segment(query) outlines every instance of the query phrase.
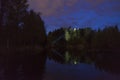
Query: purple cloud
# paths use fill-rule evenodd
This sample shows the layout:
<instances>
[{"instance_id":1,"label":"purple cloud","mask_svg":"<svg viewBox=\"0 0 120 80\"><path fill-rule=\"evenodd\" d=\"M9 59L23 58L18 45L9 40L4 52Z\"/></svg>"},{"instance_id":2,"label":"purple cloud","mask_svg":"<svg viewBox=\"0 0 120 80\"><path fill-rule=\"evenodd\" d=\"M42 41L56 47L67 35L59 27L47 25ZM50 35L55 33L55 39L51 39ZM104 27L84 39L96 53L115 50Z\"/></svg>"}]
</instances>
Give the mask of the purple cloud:
<instances>
[{"instance_id":1,"label":"purple cloud","mask_svg":"<svg viewBox=\"0 0 120 80\"><path fill-rule=\"evenodd\" d=\"M50 26L50 27L54 26L54 28L57 27L61 27L63 25L76 25L76 24L80 26L88 25L89 26L93 26L106 24L120 24L120 0L29 0L30 8L35 10L36 12L40 12L42 13L42 17L44 20L46 24L46 26Z\"/></svg>"}]
</instances>

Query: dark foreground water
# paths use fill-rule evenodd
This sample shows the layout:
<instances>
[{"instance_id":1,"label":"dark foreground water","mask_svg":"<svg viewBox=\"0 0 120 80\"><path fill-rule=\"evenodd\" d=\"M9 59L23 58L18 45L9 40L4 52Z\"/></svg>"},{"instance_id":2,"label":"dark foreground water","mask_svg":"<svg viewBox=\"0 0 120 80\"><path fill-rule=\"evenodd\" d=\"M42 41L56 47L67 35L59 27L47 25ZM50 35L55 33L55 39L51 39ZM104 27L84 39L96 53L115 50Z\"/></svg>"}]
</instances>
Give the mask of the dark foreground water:
<instances>
[{"instance_id":1,"label":"dark foreground water","mask_svg":"<svg viewBox=\"0 0 120 80\"><path fill-rule=\"evenodd\" d=\"M45 75L44 76L43 80L120 80L120 74L114 74L103 71L105 70L100 70L95 67L94 64L90 64L80 63L76 65L71 65L67 64L69 65L64 64L64 65L58 63L52 62L54 61L47 60L46 71Z\"/></svg>"},{"instance_id":2,"label":"dark foreground water","mask_svg":"<svg viewBox=\"0 0 120 80\"><path fill-rule=\"evenodd\" d=\"M0 80L120 80L120 55L117 53L86 53L78 51L62 51L52 50L48 52L46 51L39 52L31 51L21 51L13 52L12 54L8 53L6 54L4 53L0 54Z\"/></svg>"}]
</instances>

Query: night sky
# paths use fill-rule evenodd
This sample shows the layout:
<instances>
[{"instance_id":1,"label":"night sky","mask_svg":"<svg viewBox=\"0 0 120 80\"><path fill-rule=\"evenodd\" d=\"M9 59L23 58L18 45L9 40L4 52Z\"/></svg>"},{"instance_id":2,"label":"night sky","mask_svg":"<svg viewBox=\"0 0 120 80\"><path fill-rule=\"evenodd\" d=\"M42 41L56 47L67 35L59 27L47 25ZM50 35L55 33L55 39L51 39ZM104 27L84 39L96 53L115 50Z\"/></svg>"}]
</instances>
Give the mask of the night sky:
<instances>
[{"instance_id":1,"label":"night sky","mask_svg":"<svg viewBox=\"0 0 120 80\"><path fill-rule=\"evenodd\" d=\"M55 29L60 27L72 25L74 27L92 27L93 29L102 28L107 25L119 25L120 28L120 0L29 0L30 8L37 12L41 12L42 14L42 19L44 20L47 32Z\"/></svg>"}]
</instances>

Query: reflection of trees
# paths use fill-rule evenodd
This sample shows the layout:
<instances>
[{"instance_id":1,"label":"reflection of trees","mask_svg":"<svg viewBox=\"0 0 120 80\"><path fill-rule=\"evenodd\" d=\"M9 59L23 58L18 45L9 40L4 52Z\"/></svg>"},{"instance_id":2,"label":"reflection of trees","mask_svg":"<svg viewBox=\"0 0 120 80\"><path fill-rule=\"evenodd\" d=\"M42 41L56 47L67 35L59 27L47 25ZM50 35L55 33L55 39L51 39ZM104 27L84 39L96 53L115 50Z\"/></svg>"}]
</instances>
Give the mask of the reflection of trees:
<instances>
[{"instance_id":1,"label":"reflection of trees","mask_svg":"<svg viewBox=\"0 0 120 80\"><path fill-rule=\"evenodd\" d=\"M116 53L117 54L113 53L108 53L110 54L106 53L87 53L84 51L77 50L73 49L71 49L67 51L66 50L62 51L63 50L50 51L52 52L48 53L48 57L58 63L67 64L71 64L84 63L89 64L94 63L96 67L97 68L101 70L103 70L107 72L114 73L120 73L120 65L118 61L120 61L120 55ZM62 52L59 52L60 51Z\"/></svg>"},{"instance_id":2,"label":"reflection of trees","mask_svg":"<svg viewBox=\"0 0 120 80\"><path fill-rule=\"evenodd\" d=\"M3 55L5 56L0 56L0 66L1 72L0 76L1 74L0 78L3 80L3 79L6 80L42 80L43 75L45 67L46 56L44 52L39 53L35 52L27 51L23 51L25 52L18 52L12 55L7 56Z\"/></svg>"},{"instance_id":3,"label":"reflection of trees","mask_svg":"<svg viewBox=\"0 0 120 80\"><path fill-rule=\"evenodd\" d=\"M61 53L54 49L52 49L48 51L48 57L51 61L51 59L55 61L56 62L60 63L64 63L64 57ZM63 53L64 53L64 52L63 51Z\"/></svg>"},{"instance_id":4,"label":"reflection of trees","mask_svg":"<svg viewBox=\"0 0 120 80\"><path fill-rule=\"evenodd\" d=\"M64 64L76 64L81 62L84 63L82 62L87 63L91 63L92 61L89 56L86 55L82 52L73 50L67 51L63 49L64 50L59 49L61 50L57 49L53 49L49 51L48 54L49 59L51 59L55 61L56 62Z\"/></svg>"},{"instance_id":5,"label":"reflection of trees","mask_svg":"<svg viewBox=\"0 0 120 80\"><path fill-rule=\"evenodd\" d=\"M120 59L120 55L119 54L111 53L104 53L102 54L98 54L96 57L95 62L96 68L100 68L98 69L102 70L112 73L117 73L115 74L120 73L120 62L119 64Z\"/></svg>"},{"instance_id":6,"label":"reflection of trees","mask_svg":"<svg viewBox=\"0 0 120 80\"><path fill-rule=\"evenodd\" d=\"M72 61L76 61L81 63L85 63L89 64L94 63L96 67L97 68L104 71L111 73L113 73L120 74L120 65L119 60L120 62L120 57L119 53L82 53L82 51L71 51L69 52L70 58Z\"/></svg>"}]
</instances>

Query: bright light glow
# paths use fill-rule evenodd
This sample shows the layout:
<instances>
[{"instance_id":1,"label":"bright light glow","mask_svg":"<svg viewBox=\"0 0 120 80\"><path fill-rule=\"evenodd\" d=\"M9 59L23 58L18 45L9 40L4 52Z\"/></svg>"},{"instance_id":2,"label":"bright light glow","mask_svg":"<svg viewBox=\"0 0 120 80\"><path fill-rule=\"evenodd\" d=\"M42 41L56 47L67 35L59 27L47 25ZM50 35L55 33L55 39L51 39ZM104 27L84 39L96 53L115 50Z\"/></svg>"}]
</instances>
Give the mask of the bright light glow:
<instances>
[{"instance_id":1,"label":"bright light glow","mask_svg":"<svg viewBox=\"0 0 120 80\"><path fill-rule=\"evenodd\" d=\"M77 61L74 61L74 64L77 64Z\"/></svg>"},{"instance_id":2,"label":"bright light glow","mask_svg":"<svg viewBox=\"0 0 120 80\"><path fill-rule=\"evenodd\" d=\"M76 31L78 29L75 28L72 30Z\"/></svg>"}]
</instances>

